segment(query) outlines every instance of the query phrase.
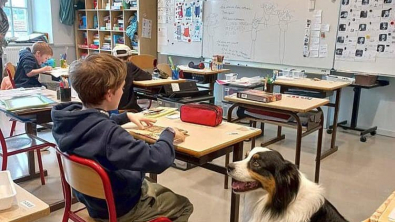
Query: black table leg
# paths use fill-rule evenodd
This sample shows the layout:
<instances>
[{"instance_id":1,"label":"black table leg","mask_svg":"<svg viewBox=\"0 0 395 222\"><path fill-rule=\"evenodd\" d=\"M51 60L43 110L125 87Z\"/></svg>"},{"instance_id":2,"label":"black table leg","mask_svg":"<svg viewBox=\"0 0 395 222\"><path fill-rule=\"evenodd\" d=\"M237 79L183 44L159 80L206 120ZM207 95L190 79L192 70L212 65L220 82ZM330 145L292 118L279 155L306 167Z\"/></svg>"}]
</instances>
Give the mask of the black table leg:
<instances>
[{"instance_id":1,"label":"black table leg","mask_svg":"<svg viewBox=\"0 0 395 222\"><path fill-rule=\"evenodd\" d=\"M336 138L338 122L338 117L340 105L341 89L341 88L336 90L336 91L335 110L333 120L333 128L331 140L331 144L330 149L325 152L321 155L321 160L337 151L338 149L338 147L336 145Z\"/></svg>"},{"instance_id":2,"label":"black table leg","mask_svg":"<svg viewBox=\"0 0 395 222\"><path fill-rule=\"evenodd\" d=\"M239 195L232 192L231 197L231 209L230 222L238 222L239 220L239 211L240 197ZM241 142L239 143L234 145L233 154L233 162L241 160L243 156L243 142Z\"/></svg>"},{"instance_id":3,"label":"black table leg","mask_svg":"<svg viewBox=\"0 0 395 222\"><path fill-rule=\"evenodd\" d=\"M377 130L377 126L366 129L362 129L357 127L358 117L360 102L362 88L360 87L354 87L353 91L354 91L353 105L350 126L347 126L347 121L344 121L337 124L339 126L346 130L353 130L361 132L360 135L361 136L360 141L362 142L366 142L366 138L365 135L370 133L371 135L375 135Z\"/></svg>"}]
</instances>

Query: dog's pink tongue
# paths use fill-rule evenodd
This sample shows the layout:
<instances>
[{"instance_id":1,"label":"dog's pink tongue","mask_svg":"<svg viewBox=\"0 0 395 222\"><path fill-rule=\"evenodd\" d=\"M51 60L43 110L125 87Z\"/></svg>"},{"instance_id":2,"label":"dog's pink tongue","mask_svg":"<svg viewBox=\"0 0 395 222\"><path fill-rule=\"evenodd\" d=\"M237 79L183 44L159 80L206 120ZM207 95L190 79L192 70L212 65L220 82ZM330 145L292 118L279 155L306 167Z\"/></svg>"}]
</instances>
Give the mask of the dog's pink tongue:
<instances>
[{"instance_id":1,"label":"dog's pink tongue","mask_svg":"<svg viewBox=\"0 0 395 222\"><path fill-rule=\"evenodd\" d=\"M245 183L244 182L234 181L232 183L232 188L238 190L239 189L243 189L245 187Z\"/></svg>"},{"instance_id":2,"label":"dog's pink tongue","mask_svg":"<svg viewBox=\"0 0 395 222\"><path fill-rule=\"evenodd\" d=\"M259 183L255 181L253 182L247 182L233 181L232 185L232 189L236 190L237 191L245 191L254 189L258 187L259 185Z\"/></svg>"}]
</instances>

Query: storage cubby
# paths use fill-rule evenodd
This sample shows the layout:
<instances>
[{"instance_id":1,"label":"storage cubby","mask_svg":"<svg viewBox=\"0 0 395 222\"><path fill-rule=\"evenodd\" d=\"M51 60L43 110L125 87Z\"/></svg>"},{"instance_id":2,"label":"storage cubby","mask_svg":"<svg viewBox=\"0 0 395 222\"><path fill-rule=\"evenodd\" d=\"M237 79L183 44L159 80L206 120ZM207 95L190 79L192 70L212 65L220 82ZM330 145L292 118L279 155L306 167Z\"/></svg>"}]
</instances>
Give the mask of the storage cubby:
<instances>
[{"instance_id":1,"label":"storage cubby","mask_svg":"<svg viewBox=\"0 0 395 222\"><path fill-rule=\"evenodd\" d=\"M85 9L76 10L75 35L77 58L85 57L88 55L98 53L111 53L111 49L117 44L123 43L127 45L137 54L150 54L156 57L157 53L157 32L156 28L157 18L157 0L147 0L133 1L131 5L125 5L122 1L112 0L85 0ZM138 23L138 29L136 33L136 43L132 43L129 36L126 35L126 30L129 25L129 20L131 16L135 16ZM152 20L152 38L141 38L142 29L141 24L143 19L142 14L144 18Z\"/></svg>"}]
</instances>

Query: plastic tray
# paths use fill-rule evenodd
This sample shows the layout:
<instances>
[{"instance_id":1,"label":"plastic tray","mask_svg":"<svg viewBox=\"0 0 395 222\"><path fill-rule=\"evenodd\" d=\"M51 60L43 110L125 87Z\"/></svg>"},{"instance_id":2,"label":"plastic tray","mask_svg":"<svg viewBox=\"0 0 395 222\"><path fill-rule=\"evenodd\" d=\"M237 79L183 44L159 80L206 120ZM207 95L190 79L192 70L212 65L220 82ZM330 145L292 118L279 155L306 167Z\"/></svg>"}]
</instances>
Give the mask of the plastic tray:
<instances>
[{"instance_id":1,"label":"plastic tray","mask_svg":"<svg viewBox=\"0 0 395 222\"><path fill-rule=\"evenodd\" d=\"M46 106L52 103L56 102L42 95L33 95L31 96L26 96L16 97L9 99L4 100L2 101L5 105L6 110L10 111L23 109L32 108L37 108Z\"/></svg>"},{"instance_id":2,"label":"plastic tray","mask_svg":"<svg viewBox=\"0 0 395 222\"><path fill-rule=\"evenodd\" d=\"M16 197L16 192L13 181L11 178L10 173L9 171L0 171L0 210L8 209L9 208L13 205L14 199L15 195Z\"/></svg>"}]
</instances>

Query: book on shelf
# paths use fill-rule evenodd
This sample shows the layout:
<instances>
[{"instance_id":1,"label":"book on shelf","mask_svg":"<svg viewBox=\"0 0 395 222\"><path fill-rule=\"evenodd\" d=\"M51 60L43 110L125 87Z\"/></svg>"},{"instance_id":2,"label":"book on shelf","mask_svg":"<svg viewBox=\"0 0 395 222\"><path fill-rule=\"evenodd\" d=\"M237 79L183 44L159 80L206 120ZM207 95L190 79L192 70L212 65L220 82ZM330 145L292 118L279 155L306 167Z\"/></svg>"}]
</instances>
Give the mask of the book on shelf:
<instances>
[{"instance_id":1,"label":"book on shelf","mask_svg":"<svg viewBox=\"0 0 395 222\"><path fill-rule=\"evenodd\" d=\"M239 98L256 101L266 103L282 100L282 94L273 93L269 93L264 91L251 89L252 90L248 90L237 92L237 97Z\"/></svg>"}]
</instances>

